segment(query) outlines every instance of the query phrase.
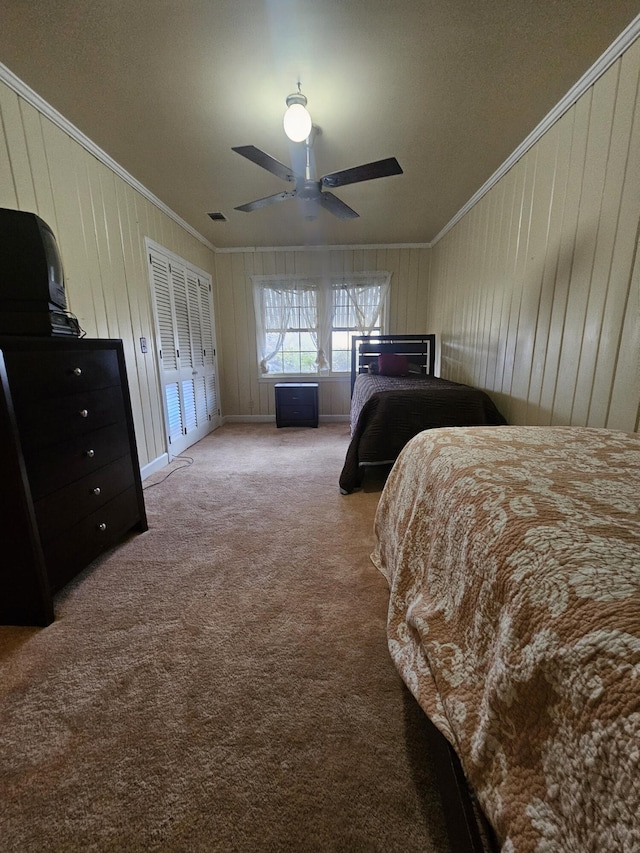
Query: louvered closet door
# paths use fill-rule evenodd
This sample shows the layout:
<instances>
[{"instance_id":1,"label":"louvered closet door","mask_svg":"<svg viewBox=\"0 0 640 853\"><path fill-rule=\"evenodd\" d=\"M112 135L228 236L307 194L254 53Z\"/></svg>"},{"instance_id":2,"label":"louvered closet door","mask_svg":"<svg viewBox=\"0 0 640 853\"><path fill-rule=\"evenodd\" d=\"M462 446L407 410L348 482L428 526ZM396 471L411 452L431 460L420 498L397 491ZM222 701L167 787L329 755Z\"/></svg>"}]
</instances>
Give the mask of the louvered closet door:
<instances>
[{"instance_id":1,"label":"louvered closet door","mask_svg":"<svg viewBox=\"0 0 640 853\"><path fill-rule=\"evenodd\" d=\"M200 277L192 270L157 252L149 251L150 272L154 301L167 431L169 457L175 456L219 425L219 413L215 391L217 384L211 286L210 281Z\"/></svg>"},{"instance_id":2,"label":"louvered closet door","mask_svg":"<svg viewBox=\"0 0 640 853\"><path fill-rule=\"evenodd\" d=\"M190 283L190 304L194 304L194 313L197 313L198 322L192 322L192 329L195 336L193 340L193 351L199 353L199 358L195 366L198 376L198 392L196 396L197 407L202 416L218 425L219 421L219 410L217 397L216 364L215 358L216 354L212 307L212 290L211 283L194 275L193 279Z\"/></svg>"}]
</instances>

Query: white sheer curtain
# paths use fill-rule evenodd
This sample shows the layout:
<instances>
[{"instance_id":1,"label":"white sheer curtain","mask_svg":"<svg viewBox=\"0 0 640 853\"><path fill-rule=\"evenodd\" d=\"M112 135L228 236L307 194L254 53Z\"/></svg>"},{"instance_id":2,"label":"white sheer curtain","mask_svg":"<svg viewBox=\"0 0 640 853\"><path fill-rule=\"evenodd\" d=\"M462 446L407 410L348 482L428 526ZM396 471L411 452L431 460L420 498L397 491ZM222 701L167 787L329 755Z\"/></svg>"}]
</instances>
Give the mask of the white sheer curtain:
<instances>
[{"instance_id":1,"label":"white sheer curtain","mask_svg":"<svg viewBox=\"0 0 640 853\"><path fill-rule=\"evenodd\" d=\"M388 295L390 283L390 274L366 274L350 280L346 279L337 285L345 292L350 309L349 314L361 335L370 335L374 327L378 324Z\"/></svg>"},{"instance_id":2,"label":"white sheer curtain","mask_svg":"<svg viewBox=\"0 0 640 853\"><path fill-rule=\"evenodd\" d=\"M263 282L255 282L253 291L257 333L256 337L258 362L261 374L267 374L269 370L269 362L279 353L282 348L295 305L295 290L287 287L278 287L276 283L270 285ZM270 333L278 335L273 344L269 345L268 337Z\"/></svg>"},{"instance_id":3,"label":"white sheer curtain","mask_svg":"<svg viewBox=\"0 0 640 853\"><path fill-rule=\"evenodd\" d=\"M282 350L287 332L293 328L307 329L316 352L315 364L318 372L329 372L330 366L333 327L357 329L358 334L366 335L381 324L381 316L389 293L390 273L375 272L311 277L297 276L252 276L256 326L257 355L261 375L269 374L269 363ZM342 316L334 316L333 292L337 287L346 294L346 300L339 300L343 307L334 309Z\"/></svg>"},{"instance_id":4,"label":"white sheer curtain","mask_svg":"<svg viewBox=\"0 0 640 853\"><path fill-rule=\"evenodd\" d=\"M307 327L317 354L318 350L318 335L317 330L318 322L317 318L318 314L317 309L317 288L307 288L301 287L299 291L300 321L301 327ZM315 364L319 366L318 356L316 355Z\"/></svg>"},{"instance_id":5,"label":"white sheer curtain","mask_svg":"<svg viewBox=\"0 0 640 853\"><path fill-rule=\"evenodd\" d=\"M316 352L316 357L315 361L318 371L323 372L329 371L330 367L327 357L327 351L330 346L331 330L331 307L316 283L314 287L305 287L300 289L300 305L301 323L308 327Z\"/></svg>"}]
</instances>

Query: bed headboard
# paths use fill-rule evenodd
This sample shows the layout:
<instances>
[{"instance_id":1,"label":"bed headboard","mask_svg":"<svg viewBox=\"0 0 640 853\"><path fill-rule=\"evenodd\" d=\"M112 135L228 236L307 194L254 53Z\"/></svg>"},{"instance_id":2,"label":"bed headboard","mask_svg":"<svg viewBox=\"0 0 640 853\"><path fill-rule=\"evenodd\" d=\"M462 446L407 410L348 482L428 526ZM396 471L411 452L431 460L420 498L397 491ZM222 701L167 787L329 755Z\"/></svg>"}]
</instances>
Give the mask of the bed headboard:
<instances>
[{"instance_id":1,"label":"bed headboard","mask_svg":"<svg viewBox=\"0 0 640 853\"><path fill-rule=\"evenodd\" d=\"M369 372L369 365L377 362L378 356L382 353L394 353L406 356L410 364L421 374L428 376L434 376L435 362L435 334L418 335L400 334L398 335L354 336L352 340L351 369L351 392L353 392L356 374Z\"/></svg>"}]
</instances>

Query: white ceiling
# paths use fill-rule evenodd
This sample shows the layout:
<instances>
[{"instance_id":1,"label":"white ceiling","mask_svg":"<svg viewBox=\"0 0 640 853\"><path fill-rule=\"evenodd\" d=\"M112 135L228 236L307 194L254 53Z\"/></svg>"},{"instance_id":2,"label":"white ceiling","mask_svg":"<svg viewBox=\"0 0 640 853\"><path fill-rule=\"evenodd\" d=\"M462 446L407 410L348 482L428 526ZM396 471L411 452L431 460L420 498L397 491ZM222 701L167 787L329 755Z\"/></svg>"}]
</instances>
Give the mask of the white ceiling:
<instances>
[{"instance_id":1,"label":"white ceiling","mask_svg":"<svg viewBox=\"0 0 640 853\"><path fill-rule=\"evenodd\" d=\"M12 0L3 0L0 30L0 61L216 247L429 243L640 12L639 0L280 0ZM233 146L254 145L287 164L291 153L281 125L287 96L300 81L319 134L314 146L318 175L392 156L399 160L405 174L339 188L334 193L360 214L360 218L343 222L322 209L312 223L302 217L296 199L246 214L233 207L292 187L232 151ZM229 221L214 224L206 214L221 210Z\"/></svg>"}]
</instances>

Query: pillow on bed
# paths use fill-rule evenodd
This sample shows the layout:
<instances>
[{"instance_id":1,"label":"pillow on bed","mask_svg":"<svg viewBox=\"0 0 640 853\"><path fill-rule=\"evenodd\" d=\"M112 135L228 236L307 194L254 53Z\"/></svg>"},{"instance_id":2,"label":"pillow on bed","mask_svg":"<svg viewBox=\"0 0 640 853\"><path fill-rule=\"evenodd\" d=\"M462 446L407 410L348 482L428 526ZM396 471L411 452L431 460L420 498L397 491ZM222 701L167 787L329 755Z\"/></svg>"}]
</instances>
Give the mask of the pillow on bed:
<instances>
[{"instance_id":1,"label":"pillow on bed","mask_svg":"<svg viewBox=\"0 0 640 853\"><path fill-rule=\"evenodd\" d=\"M409 372L408 358L404 355L393 353L381 353L378 357L378 370L379 374L389 376L407 376Z\"/></svg>"}]
</instances>

